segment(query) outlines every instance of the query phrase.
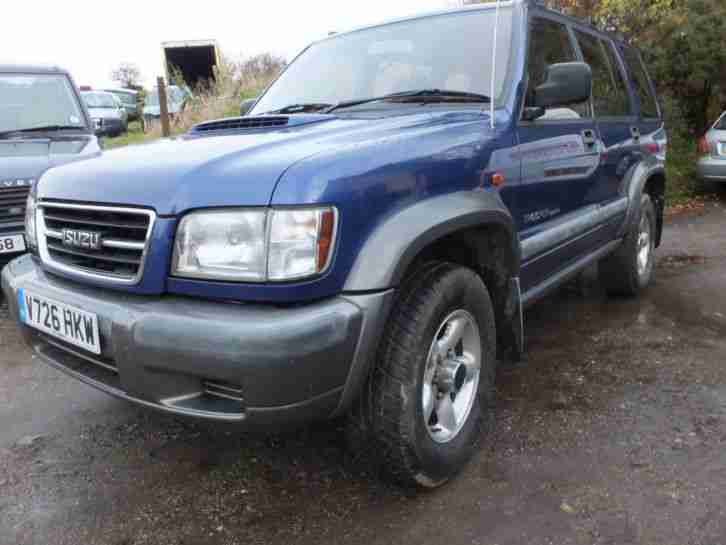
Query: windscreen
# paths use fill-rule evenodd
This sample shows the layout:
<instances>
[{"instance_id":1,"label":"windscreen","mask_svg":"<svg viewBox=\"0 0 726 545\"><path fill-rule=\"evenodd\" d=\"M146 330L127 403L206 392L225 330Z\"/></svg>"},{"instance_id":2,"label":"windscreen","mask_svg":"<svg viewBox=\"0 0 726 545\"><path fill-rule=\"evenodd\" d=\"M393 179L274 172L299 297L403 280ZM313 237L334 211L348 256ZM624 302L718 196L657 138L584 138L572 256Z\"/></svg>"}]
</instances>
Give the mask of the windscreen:
<instances>
[{"instance_id":1,"label":"windscreen","mask_svg":"<svg viewBox=\"0 0 726 545\"><path fill-rule=\"evenodd\" d=\"M82 94L85 103L88 108L117 108L118 104L114 96L109 93L86 92Z\"/></svg>"},{"instance_id":2,"label":"windscreen","mask_svg":"<svg viewBox=\"0 0 726 545\"><path fill-rule=\"evenodd\" d=\"M52 125L86 127L83 115L69 79L63 75L34 75L0 74L0 132L29 129Z\"/></svg>"},{"instance_id":3,"label":"windscreen","mask_svg":"<svg viewBox=\"0 0 726 545\"><path fill-rule=\"evenodd\" d=\"M336 104L342 101L357 100L422 89L437 89L468 92L487 95L491 93L493 32L495 24L495 9L425 17L349 33L314 44L299 56L270 88L253 110L254 115L284 108L293 104ZM500 11L495 88L495 100L503 94L511 50L513 12L511 7L502 7Z\"/></svg>"}]
</instances>

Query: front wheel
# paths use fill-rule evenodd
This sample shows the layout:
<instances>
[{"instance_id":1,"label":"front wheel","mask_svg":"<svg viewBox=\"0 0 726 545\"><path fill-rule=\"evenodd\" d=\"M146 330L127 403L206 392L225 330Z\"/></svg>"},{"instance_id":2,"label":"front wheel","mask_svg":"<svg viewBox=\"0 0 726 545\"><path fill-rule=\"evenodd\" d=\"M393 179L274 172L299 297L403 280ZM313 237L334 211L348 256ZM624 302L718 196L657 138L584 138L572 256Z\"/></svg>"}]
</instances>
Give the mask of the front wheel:
<instances>
[{"instance_id":1,"label":"front wheel","mask_svg":"<svg viewBox=\"0 0 726 545\"><path fill-rule=\"evenodd\" d=\"M369 403L370 427L382 467L397 481L426 488L433 488L444 484L462 468L474 452L484 424L490 422L493 403L496 344L495 319L490 295L481 278L472 270L449 264L438 263L425 267L406 284L388 322L372 379Z\"/></svg>"},{"instance_id":2,"label":"front wheel","mask_svg":"<svg viewBox=\"0 0 726 545\"><path fill-rule=\"evenodd\" d=\"M623 243L616 252L602 260L599 265L599 273L600 279L608 294L613 295L636 296L649 285L652 279L655 261L656 215L654 204L648 194L642 194L638 216L627 234Z\"/></svg>"}]
</instances>

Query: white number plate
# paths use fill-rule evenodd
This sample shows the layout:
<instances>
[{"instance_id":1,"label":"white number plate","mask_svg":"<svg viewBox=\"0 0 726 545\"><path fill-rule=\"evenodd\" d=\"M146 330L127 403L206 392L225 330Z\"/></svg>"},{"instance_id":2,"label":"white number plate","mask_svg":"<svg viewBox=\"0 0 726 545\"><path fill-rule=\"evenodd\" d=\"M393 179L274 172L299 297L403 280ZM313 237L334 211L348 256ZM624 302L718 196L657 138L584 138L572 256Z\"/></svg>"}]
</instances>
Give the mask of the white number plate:
<instances>
[{"instance_id":1,"label":"white number plate","mask_svg":"<svg viewBox=\"0 0 726 545\"><path fill-rule=\"evenodd\" d=\"M25 251L26 247L25 242L23 235L5 236L0 235L0 254L21 252Z\"/></svg>"},{"instance_id":2,"label":"white number plate","mask_svg":"<svg viewBox=\"0 0 726 545\"><path fill-rule=\"evenodd\" d=\"M30 326L95 354L101 354L98 321L97 316L69 305L55 301L39 295L34 294L21 288L18 292L18 302L21 321Z\"/></svg>"}]
</instances>

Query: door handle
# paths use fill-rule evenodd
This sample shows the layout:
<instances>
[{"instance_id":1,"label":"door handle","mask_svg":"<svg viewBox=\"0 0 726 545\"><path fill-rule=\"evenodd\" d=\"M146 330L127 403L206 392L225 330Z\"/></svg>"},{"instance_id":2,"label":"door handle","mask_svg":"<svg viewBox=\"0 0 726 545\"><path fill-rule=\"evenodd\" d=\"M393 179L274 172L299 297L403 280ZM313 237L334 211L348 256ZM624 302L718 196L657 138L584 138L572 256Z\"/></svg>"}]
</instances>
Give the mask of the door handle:
<instances>
[{"instance_id":1,"label":"door handle","mask_svg":"<svg viewBox=\"0 0 726 545\"><path fill-rule=\"evenodd\" d=\"M594 130L590 129L584 129L581 134L586 151L592 151L595 147L597 143L596 135Z\"/></svg>"},{"instance_id":2,"label":"door handle","mask_svg":"<svg viewBox=\"0 0 726 545\"><path fill-rule=\"evenodd\" d=\"M641 135L640 129L637 127L631 127L631 134L633 139L636 143L640 141Z\"/></svg>"}]
</instances>

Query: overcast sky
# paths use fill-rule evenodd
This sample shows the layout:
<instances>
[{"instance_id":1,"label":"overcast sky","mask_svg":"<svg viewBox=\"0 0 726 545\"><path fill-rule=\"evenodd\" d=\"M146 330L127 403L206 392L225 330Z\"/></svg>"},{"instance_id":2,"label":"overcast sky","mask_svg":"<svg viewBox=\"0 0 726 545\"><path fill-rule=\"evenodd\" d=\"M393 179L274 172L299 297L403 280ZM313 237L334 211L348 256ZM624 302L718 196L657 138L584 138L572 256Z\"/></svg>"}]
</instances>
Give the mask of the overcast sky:
<instances>
[{"instance_id":1,"label":"overcast sky","mask_svg":"<svg viewBox=\"0 0 726 545\"><path fill-rule=\"evenodd\" d=\"M2 10L3 25L0 34L0 63L33 63L58 64L70 70L79 85L105 86L111 84L109 72L121 62L131 62L140 66L146 85L162 72L160 42L175 40L216 39L226 56L233 59L269 51L291 60L308 43L327 35L329 31L339 31L395 17L435 10L458 4L458 0L199 0L121 0L117 2L100 0L4 0Z\"/></svg>"}]
</instances>

